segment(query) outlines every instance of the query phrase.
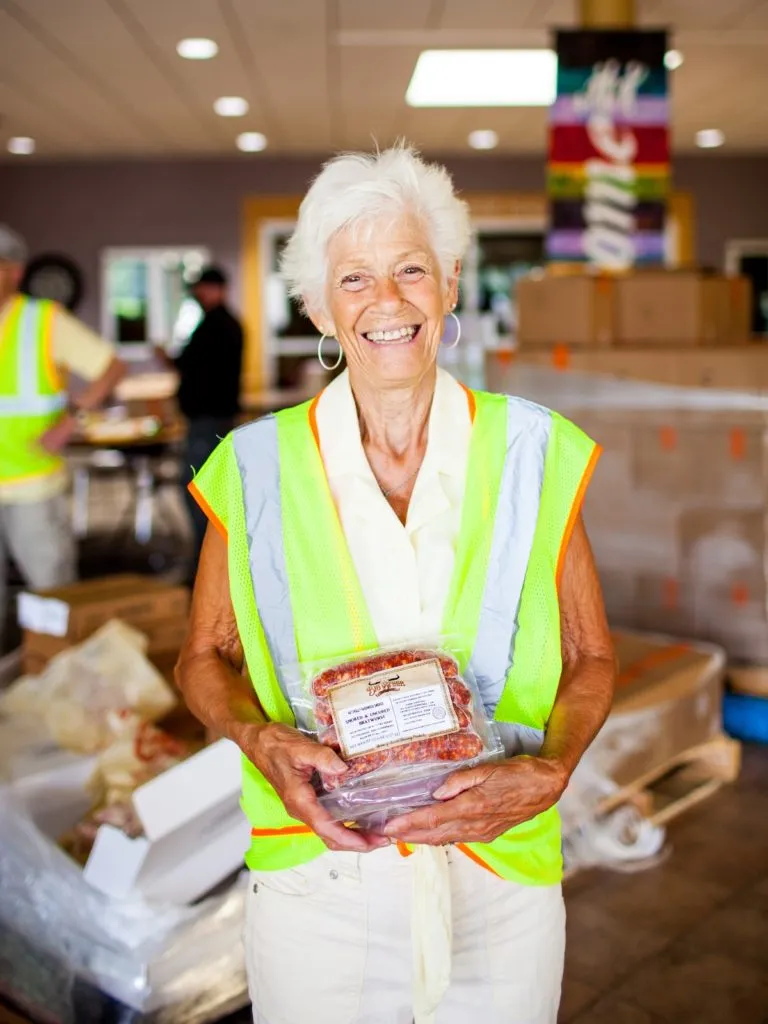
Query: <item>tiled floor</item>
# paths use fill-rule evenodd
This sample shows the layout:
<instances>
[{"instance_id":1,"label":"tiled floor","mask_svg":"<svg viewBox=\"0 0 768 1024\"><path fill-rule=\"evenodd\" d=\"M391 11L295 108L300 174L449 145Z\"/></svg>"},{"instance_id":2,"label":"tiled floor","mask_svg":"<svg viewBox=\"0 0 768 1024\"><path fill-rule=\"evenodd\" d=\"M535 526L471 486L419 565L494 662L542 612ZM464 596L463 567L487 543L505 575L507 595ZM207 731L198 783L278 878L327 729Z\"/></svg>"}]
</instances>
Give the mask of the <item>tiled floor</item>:
<instances>
[{"instance_id":1,"label":"tiled floor","mask_svg":"<svg viewBox=\"0 0 768 1024\"><path fill-rule=\"evenodd\" d=\"M768 1024L768 749L746 749L741 778L669 826L670 855L664 864L641 874L629 875L592 871L575 877L567 886L568 950L560 1024Z\"/></svg>"}]
</instances>

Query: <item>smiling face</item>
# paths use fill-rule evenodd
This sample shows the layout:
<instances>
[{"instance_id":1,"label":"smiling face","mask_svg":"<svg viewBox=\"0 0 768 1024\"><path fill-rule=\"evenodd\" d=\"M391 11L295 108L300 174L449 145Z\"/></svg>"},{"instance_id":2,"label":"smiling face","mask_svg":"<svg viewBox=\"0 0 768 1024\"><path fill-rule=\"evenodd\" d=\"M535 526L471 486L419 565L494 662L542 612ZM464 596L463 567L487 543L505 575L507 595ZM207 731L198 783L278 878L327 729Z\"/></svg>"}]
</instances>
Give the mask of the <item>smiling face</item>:
<instances>
[{"instance_id":1,"label":"smiling face","mask_svg":"<svg viewBox=\"0 0 768 1024\"><path fill-rule=\"evenodd\" d=\"M327 306L332 323L320 316L312 318L319 330L337 337L343 349L352 377L359 376L371 385L384 388L401 387L416 383L432 370L435 364L445 316L455 305L457 298L457 276L445 282L438 261L417 218L406 216L393 220L385 216L372 223L365 233L345 229L334 236L328 248L329 269Z\"/></svg>"}]
</instances>

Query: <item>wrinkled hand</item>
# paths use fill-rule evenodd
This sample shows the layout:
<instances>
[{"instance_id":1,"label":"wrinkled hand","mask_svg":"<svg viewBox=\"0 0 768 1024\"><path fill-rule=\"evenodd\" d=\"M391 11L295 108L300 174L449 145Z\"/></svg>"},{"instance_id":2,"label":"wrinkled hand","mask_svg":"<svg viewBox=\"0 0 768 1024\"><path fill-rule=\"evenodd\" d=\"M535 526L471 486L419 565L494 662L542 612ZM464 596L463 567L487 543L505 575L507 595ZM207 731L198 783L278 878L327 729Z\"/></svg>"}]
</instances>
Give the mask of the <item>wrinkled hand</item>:
<instances>
[{"instance_id":1,"label":"wrinkled hand","mask_svg":"<svg viewBox=\"0 0 768 1024\"><path fill-rule=\"evenodd\" d=\"M325 775L342 776L347 770L347 766L331 748L309 739L296 729L277 723L264 725L246 726L237 742L249 759L274 787L290 816L303 822L320 837L329 849L364 853L390 844L390 840L382 836L356 829L351 829L333 820L331 816L320 804L310 780L315 770Z\"/></svg>"},{"instance_id":2,"label":"wrinkled hand","mask_svg":"<svg viewBox=\"0 0 768 1024\"><path fill-rule=\"evenodd\" d=\"M558 762L540 757L518 757L502 762L459 771L450 776L434 794L438 802L412 813L393 819L382 829L385 835L404 842L432 845L442 845L455 842L490 842L512 827L532 818L555 804L564 790L568 780L564 769Z\"/></svg>"},{"instance_id":3,"label":"wrinkled hand","mask_svg":"<svg viewBox=\"0 0 768 1024\"><path fill-rule=\"evenodd\" d=\"M57 454L63 450L71 439L77 427L77 422L74 417L67 414L62 417L38 439L38 444L50 454Z\"/></svg>"}]
</instances>

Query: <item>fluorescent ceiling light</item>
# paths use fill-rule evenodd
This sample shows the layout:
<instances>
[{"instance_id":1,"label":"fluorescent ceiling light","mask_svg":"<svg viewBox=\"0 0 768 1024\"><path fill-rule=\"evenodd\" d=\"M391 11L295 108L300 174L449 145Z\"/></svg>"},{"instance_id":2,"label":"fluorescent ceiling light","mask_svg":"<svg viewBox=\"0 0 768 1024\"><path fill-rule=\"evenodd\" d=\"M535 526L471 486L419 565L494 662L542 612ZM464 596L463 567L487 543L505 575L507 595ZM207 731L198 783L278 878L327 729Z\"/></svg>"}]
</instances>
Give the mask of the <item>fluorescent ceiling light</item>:
<instances>
[{"instance_id":1,"label":"fluorescent ceiling light","mask_svg":"<svg viewBox=\"0 0 768 1024\"><path fill-rule=\"evenodd\" d=\"M214 104L214 110L219 116L226 117L238 117L243 116L249 111L249 105L247 101L241 97L228 96L217 99Z\"/></svg>"},{"instance_id":2,"label":"fluorescent ceiling light","mask_svg":"<svg viewBox=\"0 0 768 1024\"><path fill-rule=\"evenodd\" d=\"M406 94L406 102L413 107L464 107L547 106L554 102L556 91L557 57L551 49L530 50L427 50L420 54Z\"/></svg>"},{"instance_id":3,"label":"fluorescent ceiling light","mask_svg":"<svg viewBox=\"0 0 768 1024\"><path fill-rule=\"evenodd\" d=\"M267 147L267 140L266 136L258 132L246 132L239 135L236 140L236 144L239 149L244 152L259 152L263 150Z\"/></svg>"},{"instance_id":4,"label":"fluorescent ceiling light","mask_svg":"<svg viewBox=\"0 0 768 1024\"><path fill-rule=\"evenodd\" d=\"M177 45L177 52L181 57L191 60L207 60L216 56L218 52L218 46L215 41L207 38L187 38L180 41Z\"/></svg>"},{"instance_id":5,"label":"fluorescent ceiling light","mask_svg":"<svg viewBox=\"0 0 768 1024\"><path fill-rule=\"evenodd\" d=\"M494 130L486 129L488 130L475 130L469 133L468 142L471 147L478 150L490 150L496 148L499 140L498 135Z\"/></svg>"},{"instance_id":6,"label":"fluorescent ceiling light","mask_svg":"<svg viewBox=\"0 0 768 1024\"><path fill-rule=\"evenodd\" d=\"M696 145L700 148L717 148L723 145L725 140L724 133L719 129L713 128L701 130L696 133Z\"/></svg>"},{"instance_id":7,"label":"fluorescent ceiling light","mask_svg":"<svg viewBox=\"0 0 768 1024\"><path fill-rule=\"evenodd\" d=\"M664 58L664 63L667 69L673 71L679 68L684 63L684 56L679 50L673 49L666 52Z\"/></svg>"},{"instance_id":8,"label":"fluorescent ceiling light","mask_svg":"<svg viewBox=\"0 0 768 1024\"><path fill-rule=\"evenodd\" d=\"M29 137L13 137L8 140L7 148L10 153L17 155L29 155L33 153L36 147L35 140Z\"/></svg>"}]
</instances>

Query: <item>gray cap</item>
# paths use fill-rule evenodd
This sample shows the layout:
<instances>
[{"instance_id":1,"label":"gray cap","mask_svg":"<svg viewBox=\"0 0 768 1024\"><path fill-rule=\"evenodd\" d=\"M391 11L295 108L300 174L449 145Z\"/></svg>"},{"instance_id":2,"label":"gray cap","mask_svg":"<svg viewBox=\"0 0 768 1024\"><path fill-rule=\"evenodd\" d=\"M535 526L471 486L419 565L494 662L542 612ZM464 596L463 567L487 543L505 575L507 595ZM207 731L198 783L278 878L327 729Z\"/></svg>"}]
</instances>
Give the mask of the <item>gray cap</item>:
<instances>
[{"instance_id":1,"label":"gray cap","mask_svg":"<svg viewBox=\"0 0 768 1024\"><path fill-rule=\"evenodd\" d=\"M0 259L8 262L22 264L27 261L28 252L26 244L22 237L12 230L6 225L0 223Z\"/></svg>"}]
</instances>

